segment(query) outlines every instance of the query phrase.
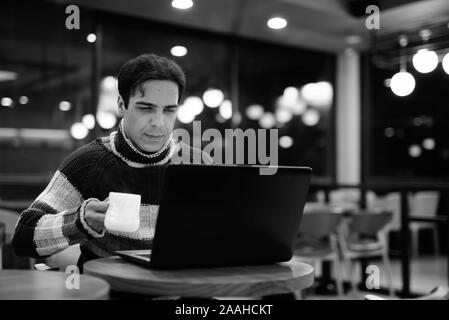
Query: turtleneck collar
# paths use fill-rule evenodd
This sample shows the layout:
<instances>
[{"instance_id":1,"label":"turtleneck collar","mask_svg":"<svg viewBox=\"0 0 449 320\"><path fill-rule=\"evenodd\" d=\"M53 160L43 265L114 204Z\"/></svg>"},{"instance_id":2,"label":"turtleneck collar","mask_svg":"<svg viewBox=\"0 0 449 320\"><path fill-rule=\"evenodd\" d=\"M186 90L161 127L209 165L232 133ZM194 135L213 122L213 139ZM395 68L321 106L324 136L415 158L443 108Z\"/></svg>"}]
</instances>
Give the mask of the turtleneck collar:
<instances>
[{"instance_id":1,"label":"turtleneck collar","mask_svg":"<svg viewBox=\"0 0 449 320\"><path fill-rule=\"evenodd\" d=\"M110 136L110 141L112 152L133 167L143 167L153 165L157 165L166 163L174 153L176 144L171 136L159 151L152 153L147 153L140 150L135 145L127 136L123 128L123 121L121 121L119 126L118 131L112 132Z\"/></svg>"}]
</instances>

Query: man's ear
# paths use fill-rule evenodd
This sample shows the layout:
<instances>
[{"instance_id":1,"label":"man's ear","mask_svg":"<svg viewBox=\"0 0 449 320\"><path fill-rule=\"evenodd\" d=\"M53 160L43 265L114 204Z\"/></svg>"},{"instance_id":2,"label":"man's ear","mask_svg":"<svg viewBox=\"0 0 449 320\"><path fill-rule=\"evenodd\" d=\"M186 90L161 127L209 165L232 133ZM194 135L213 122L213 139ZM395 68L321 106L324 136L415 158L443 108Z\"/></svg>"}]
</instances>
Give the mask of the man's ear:
<instances>
[{"instance_id":1,"label":"man's ear","mask_svg":"<svg viewBox=\"0 0 449 320\"><path fill-rule=\"evenodd\" d=\"M117 99L118 111L120 117L123 117L125 112L125 104L123 99L120 94Z\"/></svg>"}]
</instances>

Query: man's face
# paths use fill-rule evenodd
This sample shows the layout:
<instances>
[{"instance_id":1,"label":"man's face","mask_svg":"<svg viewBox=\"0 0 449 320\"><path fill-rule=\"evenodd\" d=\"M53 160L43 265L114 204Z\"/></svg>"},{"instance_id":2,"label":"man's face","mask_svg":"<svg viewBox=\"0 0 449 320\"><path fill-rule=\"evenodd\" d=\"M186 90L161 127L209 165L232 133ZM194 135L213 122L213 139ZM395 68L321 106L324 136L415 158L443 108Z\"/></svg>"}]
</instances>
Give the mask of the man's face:
<instances>
[{"instance_id":1,"label":"man's face","mask_svg":"<svg viewBox=\"0 0 449 320\"><path fill-rule=\"evenodd\" d=\"M125 107L122 99L120 96L118 102L120 113L124 120L124 129L128 137L142 150L146 152L155 152L161 149L163 145L167 142L173 130L176 118L178 106L178 99L179 91L178 86L175 82L168 80L149 80L137 87L134 93L130 96L127 109Z\"/></svg>"}]
</instances>

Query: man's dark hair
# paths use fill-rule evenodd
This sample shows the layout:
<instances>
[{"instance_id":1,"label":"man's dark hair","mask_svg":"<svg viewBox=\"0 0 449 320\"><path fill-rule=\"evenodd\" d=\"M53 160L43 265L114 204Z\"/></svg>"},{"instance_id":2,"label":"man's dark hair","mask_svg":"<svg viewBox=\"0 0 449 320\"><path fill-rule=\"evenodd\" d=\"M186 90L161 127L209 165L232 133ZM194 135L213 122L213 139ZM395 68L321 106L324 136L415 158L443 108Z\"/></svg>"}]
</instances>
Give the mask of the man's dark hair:
<instances>
[{"instance_id":1,"label":"man's dark hair","mask_svg":"<svg viewBox=\"0 0 449 320\"><path fill-rule=\"evenodd\" d=\"M140 85L144 82L150 80L169 80L174 82L178 85L179 93L179 100L180 100L184 90L186 81L183 70L173 61L167 58L153 54L142 54L126 62L120 69L118 75L118 87L119 93L123 99L126 109L128 105L130 96L134 93L136 89L140 89Z\"/></svg>"}]
</instances>

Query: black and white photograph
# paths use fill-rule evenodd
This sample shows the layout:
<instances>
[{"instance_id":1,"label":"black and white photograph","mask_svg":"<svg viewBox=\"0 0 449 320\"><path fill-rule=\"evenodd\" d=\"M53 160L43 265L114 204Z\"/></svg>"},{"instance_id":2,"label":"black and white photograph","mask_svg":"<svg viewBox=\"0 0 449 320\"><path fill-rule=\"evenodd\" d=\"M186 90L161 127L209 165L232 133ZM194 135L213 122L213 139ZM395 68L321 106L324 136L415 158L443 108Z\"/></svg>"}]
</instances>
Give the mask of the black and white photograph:
<instances>
[{"instance_id":1,"label":"black and white photograph","mask_svg":"<svg viewBox=\"0 0 449 320\"><path fill-rule=\"evenodd\" d=\"M78 300L143 301L149 309L157 307L162 319L227 318L270 318L290 308L295 312L310 301L361 301L368 306L374 300L400 301L449 300L449 0L1 0L0 5L0 300Z\"/></svg>"}]
</instances>

